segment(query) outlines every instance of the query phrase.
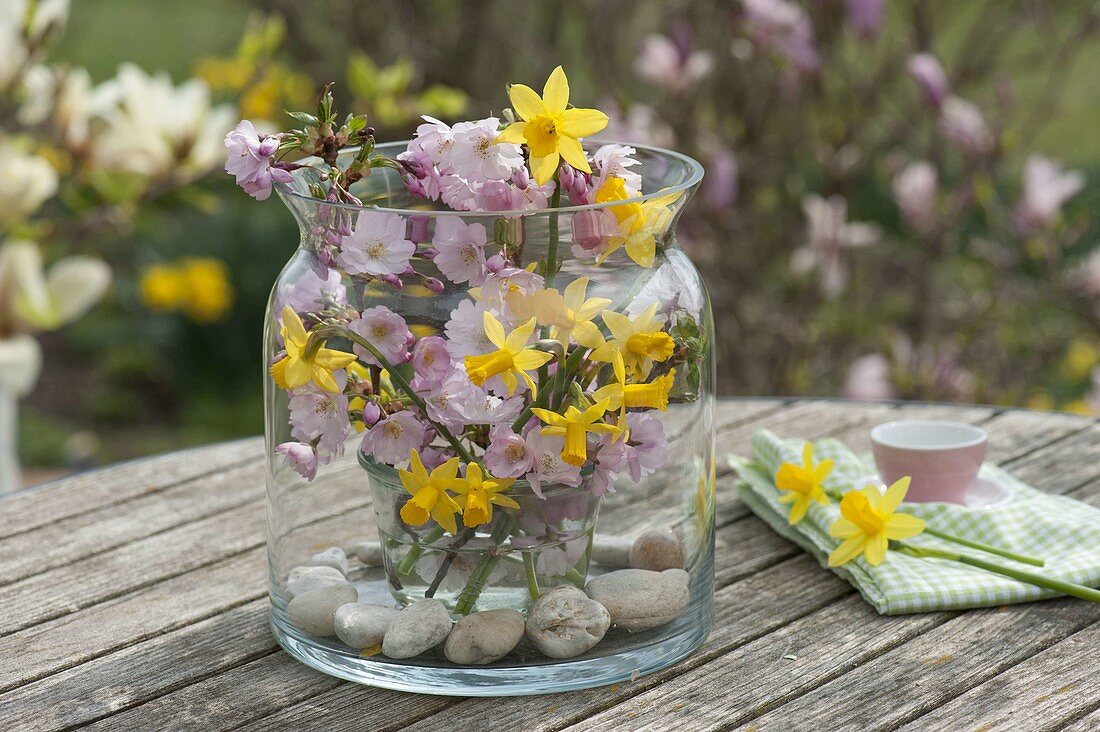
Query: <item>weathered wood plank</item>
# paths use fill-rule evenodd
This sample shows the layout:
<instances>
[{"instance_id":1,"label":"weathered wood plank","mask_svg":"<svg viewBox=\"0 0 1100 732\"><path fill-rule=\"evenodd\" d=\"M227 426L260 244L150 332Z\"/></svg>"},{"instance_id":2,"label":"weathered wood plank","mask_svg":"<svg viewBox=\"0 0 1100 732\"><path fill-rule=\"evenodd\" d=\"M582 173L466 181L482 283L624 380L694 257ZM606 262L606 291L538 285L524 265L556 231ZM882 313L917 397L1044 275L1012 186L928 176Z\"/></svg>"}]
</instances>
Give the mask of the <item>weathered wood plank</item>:
<instances>
[{"instance_id":1,"label":"weathered wood plank","mask_svg":"<svg viewBox=\"0 0 1100 732\"><path fill-rule=\"evenodd\" d=\"M165 488L204 475L210 475L255 460L263 455L261 438L240 440L138 460L102 468L0 498L0 515L4 516L0 529L0 536L8 536L33 529L104 506L121 504L133 497Z\"/></svg>"},{"instance_id":2,"label":"weathered wood plank","mask_svg":"<svg viewBox=\"0 0 1100 732\"><path fill-rule=\"evenodd\" d=\"M457 698L397 692L346 682L316 696L282 708L270 715L252 721L239 727L240 732L268 732L272 730L297 730L322 729L328 732L359 732L369 725L370 732L396 732L425 717L436 714L457 702ZM457 723L448 726L448 729L471 729ZM486 705L494 704L493 700L483 700Z\"/></svg>"},{"instance_id":3,"label":"weathered wood plank","mask_svg":"<svg viewBox=\"0 0 1100 732\"><path fill-rule=\"evenodd\" d=\"M265 598L247 603L193 624L162 634L0 695L0 729L31 731L55 729L97 720L195 681L203 675L211 676L278 650L268 624L268 604Z\"/></svg>"},{"instance_id":4,"label":"weathered wood plank","mask_svg":"<svg viewBox=\"0 0 1100 732\"><path fill-rule=\"evenodd\" d=\"M853 595L819 610L689 672L670 679L622 703L603 710L577 724L567 728L569 732L623 730L668 730L679 720L691 720L692 729L717 729L739 724L781 701L794 697L946 621L956 613L941 613L888 617L879 616L859 597Z\"/></svg>"},{"instance_id":5,"label":"weathered wood plank","mask_svg":"<svg viewBox=\"0 0 1100 732\"><path fill-rule=\"evenodd\" d=\"M745 730L790 730L792 720L813 720L827 708L831 727L858 729L872 723L876 728L891 728L921 716L1049 646L1100 620L1100 606L1070 598L999 608L972 611L943 624L829 682L792 699L752 720Z\"/></svg>"},{"instance_id":6,"label":"weathered wood plank","mask_svg":"<svg viewBox=\"0 0 1100 732\"><path fill-rule=\"evenodd\" d=\"M1062 732L1096 732L1100 727L1100 699L1094 702L1095 708L1091 711L1075 720L1061 727Z\"/></svg>"},{"instance_id":7,"label":"weathered wood plank","mask_svg":"<svg viewBox=\"0 0 1100 732\"><path fill-rule=\"evenodd\" d=\"M173 486L132 498L123 507L112 505L96 509L0 540L0 586L21 579L135 542L141 539L248 504L256 506L255 511L262 514L263 486L263 468L257 459L242 466L220 471L216 474L185 481Z\"/></svg>"},{"instance_id":8,"label":"weathered wood plank","mask_svg":"<svg viewBox=\"0 0 1100 732\"><path fill-rule=\"evenodd\" d=\"M1012 667L990 680L957 697L947 704L909 723L902 729L978 729L987 730L1052 729L1091 711L1097 705L1100 688L1100 666L1096 659L1096 650L1100 645L1100 625L1093 625Z\"/></svg>"}]
</instances>

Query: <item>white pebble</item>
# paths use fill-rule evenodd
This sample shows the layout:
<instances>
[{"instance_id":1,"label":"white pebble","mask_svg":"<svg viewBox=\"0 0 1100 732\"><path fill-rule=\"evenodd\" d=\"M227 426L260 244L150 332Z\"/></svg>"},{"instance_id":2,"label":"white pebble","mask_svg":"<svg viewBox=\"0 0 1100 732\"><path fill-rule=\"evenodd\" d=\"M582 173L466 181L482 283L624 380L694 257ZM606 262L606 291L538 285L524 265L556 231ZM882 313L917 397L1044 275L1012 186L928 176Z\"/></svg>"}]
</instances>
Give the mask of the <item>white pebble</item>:
<instances>
[{"instance_id":1,"label":"white pebble","mask_svg":"<svg viewBox=\"0 0 1100 732\"><path fill-rule=\"evenodd\" d=\"M683 613L687 606L689 598L689 589L678 575L639 569L622 569L605 574L591 580L586 587L587 595L607 609L615 626L630 631L640 631L656 627L671 621Z\"/></svg>"},{"instance_id":2,"label":"white pebble","mask_svg":"<svg viewBox=\"0 0 1100 732\"><path fill-rule=\"evenodd\" d=\"M670 529L649 529L636 538L630 551L629 558L629 565L634 568L658 571L673 568L682 568L684 564L684 553L681 541L675 532Z\"/></svg>"},{"instance_id":3,"label":"white pebble","mask_svg":"<svg viewBox=\"0 0 1100 732\"><path fill-rule=\"evenodd\" d=\"M379 567L383 566L383 554L381 542L376 541L365 541L354 545L350 550L349 553L365 565L373 567Z\"/></svg>"},{"instance_id":4,"label":"white pebble","mask_svg":"<svg viewBox=\"0 0 1100 732\"><path fill-rule=\"evenodd\" d=\"M307 592L329 586L342 584L346 583L344 575L334 568L326 567L311 567L313 571L302 573L288 580L286 584L286 593L288 600Z\"/></svg>"},{"instance_id":5,"label":"white pebble","mask_svg":"<svg viewBox=\"0 0 1100 732\"><path fill-rule=\"evenodd\" d=\"M346 604L356 602L358 594L354 586L346 582L339 585L331 585L300 594L290 601L287 607L287 615L291 624L306 633L317 636L334 636L334 616L337 609Z\"/></svg>"},{"instance_id":6,"label":"white pebble","mask_svg":"<svg viewBox=\"0 0 1100 732\"><path fill-rule=\"evenodd\" d=\"M295 580L307 574L317 574L329 576L336 578L342 578L345 576L338 570L332 567L322 566L308 565L306 566L299 566L291 569L288 576L288 582Z\"/></svg>"},{"instance_id":7,"label":"white pebble","mask_svg":"<svg viewBox=\"0 0 1100 732\"><path fill-rule=\"evenodd\" d=\"M401 610L393 620L383 639L382 650L386 656L395 659L409 658L420 654L432 648L445 640L451 629L451 617L443 603L433 598L426 598L413 603Z\"/></svg>"},{"instance_id":8,"label":"white pebble","mask_svg":"<svg viewBox=\"0 0 1100 732\"><path fill-rule=\"evenodd\" d=\"M310 559L310 563L316 566L327 566L335 568L346 575L348 571L348 566L347 557L343 549L334 546L313 555Z\"/></svg>"},{"instance_id":9,"label":"white pebble","mask_svg":"<svg viewBox=\"0 0 1100 732\"><path fill-rule=\"evenodd\" d=\"M345 644L357 649L364 649L380 644L399 611L395 608L379 605L360 603L351 603L339 607L334 614L334 628L336 636Z\"/></svg>"},{"instance_id":10,"label":"white pebble","mask_svg":"<svg viewBox=\"0 0 1100 732\"><path fill-rule=\"evenodd\" d=\"M540 596L530 610L526 624L526 636L541 652L552 658L568 658L582 654L597 644L603 637L610 625L611 619L607 610L575 587L558 587Z\"/></svg>"},{"instance_id":11,"label":"white pebble","mask_svg":"<svg viewBox=\"0 0 1100 732\"><path fill-rule=\"evenodd\" d=\"M512 650L524 635L525 623L523 615L515 610L503 608L469 614L457 622L446 639L444 650L447 659L454 663L462 665L478 665L491 663L502 658Z\"/></svg>"},{"instance_id":12,"label":"white pebble","mask_svg":"<svg viewBox=\"0 0 1100 732\"><path fill-rule=\"evenodd\" d=\"M686 585L690 585L690 574L685 570L677 568L662 570L661 574L665 576L671 577L681 582Z\"/></svg>"},{"instance_id":13,"label":"white pebble","mask_svg":"<svg viewBox=\"0 0 1100 732\"><path fill-rule=\"evenodd\" d=\"M608 567L629 567L630 553L634 541L623 536L595 534L593 538L591 553L591 559L597 564Z\"/></svg>"}]
</instances>

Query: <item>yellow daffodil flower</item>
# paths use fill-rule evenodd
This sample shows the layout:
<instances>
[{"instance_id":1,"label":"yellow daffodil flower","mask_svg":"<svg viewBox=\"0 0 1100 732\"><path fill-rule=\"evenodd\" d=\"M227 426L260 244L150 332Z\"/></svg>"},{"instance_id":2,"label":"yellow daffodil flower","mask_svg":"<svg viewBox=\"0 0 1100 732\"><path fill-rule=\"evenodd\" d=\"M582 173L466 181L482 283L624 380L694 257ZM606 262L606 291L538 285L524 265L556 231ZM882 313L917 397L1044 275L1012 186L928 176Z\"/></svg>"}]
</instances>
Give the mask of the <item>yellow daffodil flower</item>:
<instances>
[{"instance_id":1,"label":"yellow daffodil flower","mask_svg":"<svg viewBox=\"0 0 1100 732\"><path fill-rule=\"evenodd\" d=\"M469 378L477 386L483 385L487 379L500 374L510 395L514 394L517 384L517 375L523 379L531 391L533 399L537 395L535 383L527 372L537 369L553 358L551 354L525 348L527 343L533 333L538 320L533 317L506 336L502 324L487 310L483 317L483 325L487 338L499 349L488 354L467 356L465 360L465 364Z\"/></svg>"},{"instance_id":2,"label":"yellow daffodil flower","mask_svg":"<svg viewBox=\"0 0 1100 732\"><path fill-rule=\"evenodd\" d=\"M841 517L829 528L829 535L844 540L828 557L828 566L833 567L841 565L862 554L870 565L878 566L885 557L889 540L899 540L916 536L924 530L925 522L915 516L895 512L907 493L910 477L903 477L890 486L883 495L876 486L869 485L858 491L852 491L845 494L840 504Z\"/></svg>"},{"instance_id":3,"label":"yellow daffodil flower","mask_svg":"<svg viewBox=\"0 0 1100 732\"><path fill-rule=\"evenodd\" d=\"M657 303L653 303L648 308L633 319L623 314L609 310L603 311L602 316L605 324L611 332L612 338L595 349L591 357L594 361L611 362L616 351L622 355L627 375L637 380L645 379L651 370L654 361L663 362L673 355L676 346L671 336L660 330L664 322L656 318Z\"/></svg>"},{"instance_id":4,"label":"yellow daffodil flower","mask_svg":"<svg viewBox=\"0 0 1100 732\"><path fill-rule=\"evenodd\" d=\"M455 484L454 490L461 495L458 500L463 509L463 524L471 528L489 523L493 515L493 504L515 509L520 509L519 504L508 496L500 494L515 482L515 478L497 478L482 470L479 464L471 462L467 466L465 479Z\"/></svg>"},{"instance_id":5,"label":"yellow daffodil flower","mask_svg":"<svg viewBox=\"0 0 1100 732\"><path fill-rule=\"evenodd\" d=\"M679 198L679 194L674 193L648 199L640 202L627 203L609 207L619 225L620 235L612 237L607 248L596 258L596 265L601 264L613 253L624 246L629 257L637 264L647 268L652 267L655 260L657 241L664 236L671 226L674 212L668 207ZM617 176L609 176L596 192L595 202L604 203L629 199L630 195L625 188L625 182Z\"/></svg>"},{"instance_id":6,"label":"yellow daffodil flower","mask_svg":"<svg viewBox=\"0 0 1100 732\"><path fill-rule=\"evenodd\" d=\"M564 435L565 439L561 455L564 461L575 466L582 466L587 458L587 433L597 433L618 435L621 431L618 427L598 422L608 408L608 400L602 400L582 411L570 404L563 416L547 409L535 408L530 411L548 426L541 429L542 434L551 435Z\"/></svg>"},{"instance_id":7,"label":"yellow daffodil flower","mask_svg":"<svg viewBox=\"0 0 1100 732\"><path fill-rule=\"evenodd\" d=\"M458 531L454 515L462 510L453 497L448 494L448 489L457 489L461 482L457 477L459 458L455 457L432 470L430 475L416 451L412 450L410 454L410 470L398 470L402 484L411 497L400 510L400 517L411 526L419 526L425 524L430 518L453 535Z\"/></svg>"},{"instance_id":8,"label":"yellow daffodil flower","mask_svg":"<svg viewBox=\"0 0 1100 732\"><path fill-rule=\"evenodd\" d=\"M549 337L566 345L573 339L579 344L589 348L599 347L603 340L598 327L590 321L613 302L608 298L586 298L586 294L589 278L583 276L570 283L561 293L554 289L544 289L529 296L526 308L536 316L540 324L552 326Z\"/></svg>"},{"instance_id":9,"label":"yellow daffodil flower","mask_svg":"<svg viewBox=\"0 0 1100 732\"><path fill-rule=\"evenodd\" d=\"M578 138L596 134L607 126L607 115L595 109L568 108L569 92L568 80L562 66L557 66L545 83L542 96L526 85L513 83L508 91L512 107L521 120L510 125L502 131L494 141L521 144L526 143L530 151L532 175L539 186L553 178L562 157L572 167L587 173L592 172Z\"/></svg>"},{"instance_id":10,"label":"yellow daffodil flower","mask_svg":"<svg viewBox=\"0 0 1100 732\"><path fill-rule=\"evenodd\" d=\"M675 378L675 369L671 369L667 374L658 377L649 383L627 384L624 363L621 354L616 351L613 355L613 365L616 381L608 384L595 391L593 396L597 401L608 399L608 410L621 410L625 413L626 408L654 408L664 411L668 408L669 394Z\"/></svg>"},{"instance_id":11,"label":"yellow daffodil flower","mask_svg":"<svg viewBox=\"0 0 1100 732\"><path fill-rule=\"evenodd\" d=\"M790 524L796 524L805 516L811 500L827 506L828 501L822 486L823 482L833 469L834 461L830 459L824 460L815 467L813 457L813 446L808 440L803 447L803 465L784 462L779 468L775 476L775 482L778 489L785 492L778 500L782 503L793 503L788 519Z\"/></svg>"},{"instance_id":12,"label":"yellow daffodil flower","mask_svg":"<svg viewBox=\"0 0 1100 732\"><path fill-rule=\"evenodd\" d=\"M296 312L289 306L285 306L282 311L283 321L281 332L286 355L270 367L270 372L279 388L292 389L312 382L322 389L335 394L340 390L332 372L346 367L356 361L356 356L351 353L320 347L311 355L307 354L306 349L309 336Z\"/></svg>"}]
</instances>

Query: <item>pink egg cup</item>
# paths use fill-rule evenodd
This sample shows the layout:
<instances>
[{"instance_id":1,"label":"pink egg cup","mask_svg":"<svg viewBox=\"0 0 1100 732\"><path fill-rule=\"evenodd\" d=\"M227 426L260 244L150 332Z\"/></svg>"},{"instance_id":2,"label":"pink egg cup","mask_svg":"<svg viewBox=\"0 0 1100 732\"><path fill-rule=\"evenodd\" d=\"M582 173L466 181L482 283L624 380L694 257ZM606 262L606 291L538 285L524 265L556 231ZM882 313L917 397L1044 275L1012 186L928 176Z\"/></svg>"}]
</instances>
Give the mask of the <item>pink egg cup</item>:
<instances>
[{"instance_id":1,"label":"pink egg cup","mask_svg":"<svg viewBox=\"0 0 1100 732\"><path fill-rule=\"evenodd\" d=\"M872 428L871 437L874 459L882 480L888 485L905 476L910 476L911 484L906 498L906 502L947 502L966 505L966 494L976 480L987 451L987 435L983 430L968 424L945 421L906 420L886 423Z\"/></svg>"}]
</instances>

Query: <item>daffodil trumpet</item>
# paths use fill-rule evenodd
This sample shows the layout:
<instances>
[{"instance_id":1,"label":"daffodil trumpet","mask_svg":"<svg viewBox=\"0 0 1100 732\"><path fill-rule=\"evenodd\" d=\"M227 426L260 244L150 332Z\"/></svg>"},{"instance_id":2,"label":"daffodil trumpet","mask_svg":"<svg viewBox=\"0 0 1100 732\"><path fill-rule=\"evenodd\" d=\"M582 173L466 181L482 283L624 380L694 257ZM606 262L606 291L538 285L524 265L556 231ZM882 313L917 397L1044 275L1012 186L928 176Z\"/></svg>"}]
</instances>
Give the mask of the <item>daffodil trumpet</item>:
<instances>
[{"instance_id":1,"label":"daffodil trumpet","mask_svg":"<svg viewBox=\"0 0 1100 732\"><path fill-rule=\"evenodd\" d=\"M535 316L518 326L510 333L506 334L503 325L487 310L483 315L483 327L488 340L496 347L495 351L485 354L466 356L465 365L469 379L480 387L491 377L500 376L511 396L518 385L517 377L521 377L535 398L539 390L528 372L535 370L549 362L555 356L528 347L527 343L534 332L537 322Z\"/></svg>"},{"instance_id":2,"label":"daffodil trumpet","mask_svg":"<svg viewBox=\"0 0 1100 732\"><path fill-rule=\"evenodd\" d=\"M533 413L548 426L542 427L542 434L564 436L564 444L561 455L565 462L575 466L582 466L587 459L587 433L617 434L621 431L618 427L600 422L608 407L608 400L602 400L582 410L571 404L562 415L546 409L532 409Z\"/></svg>"},{"instance_id":3,"label":"daffodil trumpet","mask_svg":"<svg viewBox=\"0 0 1100 732\"><path fill-rule=\"evenodd\" d=\"M1055 591L1066 595L1093 602L1100 602L1100 591L1083 585L1051 578L1034 572L1001 565L976 556L929 547L919 546L901 542L896 542L894 547L896 551L913 557L942 559L962 563L1033 585Z\"/></svg>"}]
</instances>

